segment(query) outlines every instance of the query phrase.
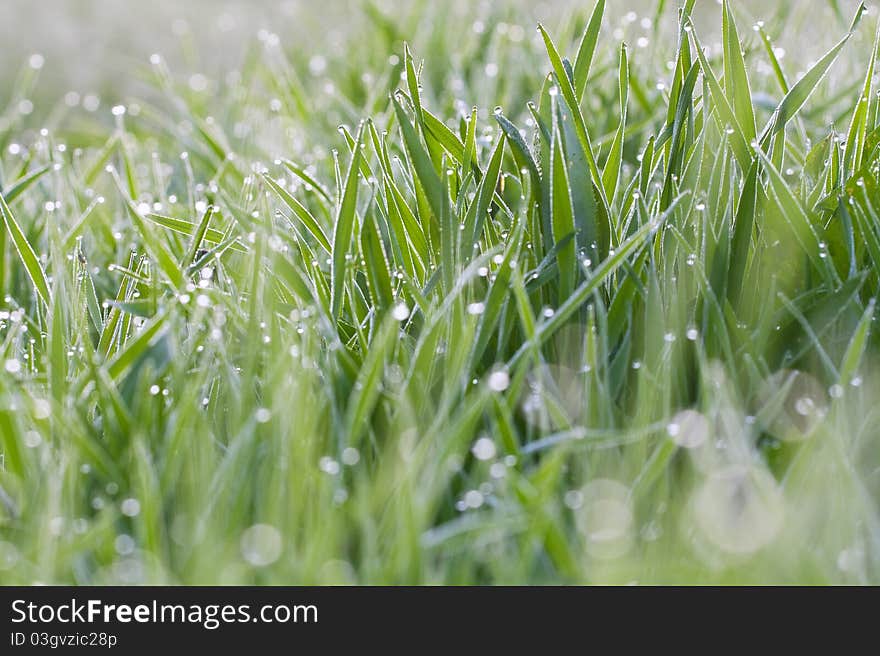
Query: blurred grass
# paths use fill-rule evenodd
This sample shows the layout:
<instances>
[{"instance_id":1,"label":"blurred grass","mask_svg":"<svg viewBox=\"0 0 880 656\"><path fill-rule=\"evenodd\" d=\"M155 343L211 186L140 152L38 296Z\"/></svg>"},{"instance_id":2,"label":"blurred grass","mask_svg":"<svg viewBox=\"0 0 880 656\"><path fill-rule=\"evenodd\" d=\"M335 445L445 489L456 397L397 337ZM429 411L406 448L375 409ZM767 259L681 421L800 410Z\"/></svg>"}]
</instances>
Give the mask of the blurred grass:
<instances>
[{"instance_id":1,"label":"blurred grass","mask_svg":"<svg viewBox=\"0 0 880 656\"><path fill-rule=\"evenodd\" d=\"M127 40L133 66L102 51L97 74L83 57L51 70L73 45L34 58L32 37L19 35L22 69L0 68L0 183L4 229L0 234L0 583L624 583L877 583L880 540L875 304L880 278L880 191L876 11L862 18L855 3L773 3L758 16L750 3L608 3L607 11L563 3L438 7L416 2L394 11L372 3L342 4L322 13L292 4L254 36L270 5L188 6L194 16L170 38L157 27L172 13L160 1L135 33L110 35L120 16L87 2L61 4L83 30ZM223 22L228 49L215 59L214 21ZM590 15L602 26L590 58Z\"/></svg>"}]
</instances>

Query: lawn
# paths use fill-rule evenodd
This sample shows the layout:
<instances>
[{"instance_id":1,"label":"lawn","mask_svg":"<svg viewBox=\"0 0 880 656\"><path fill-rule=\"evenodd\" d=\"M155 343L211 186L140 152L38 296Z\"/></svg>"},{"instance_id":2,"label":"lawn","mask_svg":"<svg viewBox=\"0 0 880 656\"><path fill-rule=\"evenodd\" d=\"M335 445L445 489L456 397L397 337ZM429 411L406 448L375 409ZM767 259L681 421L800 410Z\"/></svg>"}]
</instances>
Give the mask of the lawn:
<instances>
[{"instance_id":1,"label":"lawn","mask_svg":"<svg viewBox=\"0 0 880 656\"><path fill-rule=\"evenodd\" d=\"M217 20L174 24L175 48L148 32L132 36L132 47L155 46L113 76L77 60L74 42L0 63L0 584L227 584L880 583L880 341L875 300L880 290L880 87L878 11L850 2L549 3L539 25L517 0L449 10L415 1L402 10L369 1L329 7L330 18L251 31L236 53L214 51L206 39ZM90 14L77 29L101 32L100 16ZM11 52L34 50L26 28Z\"/></svg>"}]
</instances>

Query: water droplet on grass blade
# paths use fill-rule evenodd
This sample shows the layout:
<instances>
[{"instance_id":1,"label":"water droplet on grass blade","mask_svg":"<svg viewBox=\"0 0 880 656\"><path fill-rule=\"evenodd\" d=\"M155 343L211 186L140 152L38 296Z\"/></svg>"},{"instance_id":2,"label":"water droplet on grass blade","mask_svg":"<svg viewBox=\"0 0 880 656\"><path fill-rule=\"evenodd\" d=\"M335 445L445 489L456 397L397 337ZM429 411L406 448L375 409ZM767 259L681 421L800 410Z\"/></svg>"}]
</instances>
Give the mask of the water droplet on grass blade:
<instances>
[{"instance_id":1,"label":"water droplet on grass blade","mask_svg":"<svg viewBox=\"0 0 880 656\"><path fill-rule=\"evenodd\" d=\"M568 490L564 496L564 502L567 507L573 510L579 509L583 503L583 493L579 490Z\"/></svg>"},{"instance_id":2,"label":"water droplet on grass blade","mask_svg":"<svg viewBox=\"0 0 880 656\"><path fill-rule=\"evenodd\" d=\"M483 461L490 460L496 456L496 447L491 438L485 436L478 439L474 444L471 450L474 456L479 460Z\"/></svg>"},{"instance_id":3,"label":"water droplet on grass blade","mask_svg":"<svg viewBox=\"0 0 880 656\"><path fill-rule=\"evenodd\" d=\"M125 498L120 505L120 509L123 515L130 517L136 517L140 512L141 507L138 500L134 498Z\"/></svg>"},{"instance_id":4,"label":"water droplet on grass blade","mask_svg":"<svg viewBox=\"0 0 880 656\"><path fill-rule=\"evenodd\" d=\"M490 389L495 392L501 392L507 389L510 383L509 374L503 370L499 370L491 373L488 378L488 385Z\"/></svg>"},{"instance_id":5,"label":"water droplet on grass blade","mask_svg":"<svg viewBox=\"0 0 880 656\"><path fill-rule=\"evenodd\" d=\"M341 459L344 464L348 466L354 466L359 462L360 458L360 453L356 448L352 447L348 447L343 450L342 454Z\"/></svg>"},{"instance_id":6,"label":"water droplet on grass blade","mask_svg":"<svg viewBox=\"0 0 880 656\"><path fill-rule=\"evenodd\" d=\"M507 472L507 468L505 464L497 462L490 465L490 476L494 479L500 479L505 477Z\"/></svg>"},{"instance_id":7,"label":"water droplet on grass blade","mask_svg":"<svg viewBox=\"0 0 880 656\"><path fill-rule=\"evenodd\" d=\"M470 490L464 494L463 502L466 508L476 509L483 505L484 499L483 494L477 490Z\"/></svg>"},{"instance_id":8,"label":"water droplet on grass blade","mask_svg":"<svg viewBox=\"0 0 880 656\"><path fill-rule=\"evenodd\" d=\"M256 524L243 531L240 540L240 550L245 561L256 567L264 567L277 561L281 554L283 543L281 533L274 526L267 524Z\"/></svg>"},{"instance_id":9,"label":"water droplet on grass blade","mask_svg":"<svg viewBox=\"0 0 880 656\"><path fill-rule=\"evenodd\" d=\"M667 433L677 445L689 449L697 448L706 443L710 432L710 425L708 419L702 414L694 410L688 409L677 413L667 427Z\"/></svg>"},{"instance_id":10,"label":"water droplet on grass blade","mask_svg":"<svg viewBox=\"0 0 880 656\"><path fill-rule=\"evenodd\" d=\"M114 550L120 555L129 555L134 552L136 544L134 540L130 535L124 534L120 534L114 541Z\"/></svg>"},{"instance_id":11,"label":"water droplet on grass blade","mask_svg":"<svg viewBox=\"0 0 880 656\"><path fill-rule=\"evenodd\" d=\"M409 317L410 311L408 307L405 303L401 302L394 306L392 310L392 317L396 320L401 322L406 320Z\"/></svg>"},{"instance_id":12,"label":"water droplet on grass blade","mask_svg":"<svg viewBox=\"0 0 880 656\"><path fill-rule=\"evenodd\" d=\"M323 472L333 476L337 475L339 473L340 469L339 463L334 459L328 456L323 456L319 462L319 467Z\"/></svg>"}]
</instances>

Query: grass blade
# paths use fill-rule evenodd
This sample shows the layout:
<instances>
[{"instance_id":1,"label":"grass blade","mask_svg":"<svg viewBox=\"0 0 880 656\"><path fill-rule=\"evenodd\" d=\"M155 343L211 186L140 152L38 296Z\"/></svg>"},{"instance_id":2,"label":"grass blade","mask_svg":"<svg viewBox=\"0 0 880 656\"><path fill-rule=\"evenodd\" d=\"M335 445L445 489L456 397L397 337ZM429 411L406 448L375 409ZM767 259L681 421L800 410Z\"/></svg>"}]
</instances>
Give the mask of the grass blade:
<instances>
[{"instance_id":1,"label":"grass blade","mask_svg":"<svg viewBox=\"0 0 880 656\"><path fill-rule=\"evenodd\" d=\"M539 24L538 28L542 36L560 90L574 122L576 132L588 164L594 185L600 190L603 204L607 207L609 202L605 196L600 172L596 163L588 131L571 82L560 55L552 39L543 26Z\"/></svg>"},{"instance_id":2,"label":"grass blade","mask_svg":"<svg viewBox=\"0 0 880 656\"><path fill-rule=\"evenodd\" d=\"M569 240L557 253L557 260L559 275L559 299L563 301L569 297L574 287L577 268L575 240L570 238L575 233L574 215L568 173L558 121L554 126L554 136L551 155L551 209L553 236L557 244L564 239Z\"/></svg>"},{"instance_id":3,"label":"grass blade","mask_svg":"<svg viewBox=\"0 0 880 656\"><path fill-rule=\"evenodd\" d=\"M313 215L307 210L305 206L301 203L267 174L263 174L263 178L266 183L293 213L306 229L315 239L328 255L332 249L329 241L320 225Z\"/></svg>"},{"instance_id":4,"label":"grass blade","mask_svg":"<svg viewBox=\"0 0 880 656\"><path fill-rule=\"evenodd\" d=\"M786 124L797 114L824 77L840 52L852 36L866 10L866 5L860 4L848 33L811 68L790 90L779 104L762 134L761 139L762 148L766 148L769 139L785 128Z\"/></svg>"},{"instance_id":5,"label":"grass blade","mask_svg":"<svg viewBox=\"0 0 880 656\"><path fill-rule=\"evenodd\" d=\"M732 99L730 103L737 118L738 125L743 131L745 139L749 144L753 141L756 135L755 119L749 82L744 59L742 53L742 47L733 16L729 0L724 0L722 13L723 17L722 26L723 38L724 82L726 95Z\"/></svg>"},{"instance_id":6,"label":"grass blade","mask_svg":"<svg viewBox=\"0 0 880 656\"><path fill-rule=\"evenodd\" d=\"M28 173L10 186L8 190L3 191L2 194L8 204L13 203L15 199L23 193L48 172L52 169L52 165L46 165Z\"/></svg>"},{"instance_id":7,"label":"grass blade","mask_svg":"<svg viewBox=\"0 0 880 656\"><path fill-rule=\"evenodd\" d=\"M581 40L575 60L573 75L576 98L580 101L583 97L595 52L605 8L605 0L598 0L591 15L590 20Z\"/></svg>"},{"instance_id":8,"label":"grass blade","mask_svg":"<svg viewBox=\"0 0 880 656\"><path fill-rule=\"evenodd\" d=\"M45 303L49 305L51 298L48 281L37 256L35 252L15 218L4 197L0 194L0 209L6 229L10 237L21 262L39 297Z\"/></svg>"},{"instance_id":9,"label":"grass blade","mask_svg":"<svg viewBox=\"0 0 880 656\"><path fill-rule=\"evenodd\" d=\"M331 314L336 321L340 319L344 297L345 276L347 260L349 255L356 218L356 211L358 183L363 125L360 125L356 139L356 146L353 150L341 197L334 230L332 249L331 293Z\"/></svg>"}]
</instances>

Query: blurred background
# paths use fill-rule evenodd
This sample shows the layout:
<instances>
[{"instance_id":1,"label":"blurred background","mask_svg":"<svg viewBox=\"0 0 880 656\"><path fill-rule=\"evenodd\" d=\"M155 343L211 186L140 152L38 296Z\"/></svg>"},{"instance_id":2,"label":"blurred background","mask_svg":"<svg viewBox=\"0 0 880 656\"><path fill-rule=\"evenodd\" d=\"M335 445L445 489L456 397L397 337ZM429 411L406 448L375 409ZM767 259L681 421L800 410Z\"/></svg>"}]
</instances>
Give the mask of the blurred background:
<instances>
[{"instance_id":1,"label":"blurred background","mask_svg":"<svg viewBox=\"0 0 880 656\"><path fill-rule=\"evenodd\" d=\"M2 0L5 18L0 23L3 56L0 60L0 101L9 99L11 84L24 67L39 68L41 80L34 93L41 102L59 100L72 91L88 99L87 108L99 102L111 103L144 89L138 83L144 76L150 54L160 53L174 72L190 76L193 88L209 91L217 80L240 66L247 54L262 44L279 45L297 65L317 76L346 69L345 61L357 66L386 59L404 38L412 43L418 55L427 59L435 72L455 63L431 61L431 42L447 40L439 52L449 51L448 40L457 41L463 54L482 43L489 53L503 50L500 41L538 45L535 25L541 21L558 34L580 26L593 7L593 0L506 0L499 2L456 0L438 3L415 0L330 0L322 3L300 0L153 0L147 3L118 0ZM858 0L737 0L741 32L759 18L774 26L773 38L784 51L780 59L795 73L826 50L844 31L858 4ZM606 11L607 30L636 50L638 59L650 59L655 41L673 38L676 0L609 2ZM717 0L698 0L695 14L706 31L705 44L719 23ZM362 38L365 32L379 29L388 32L389 52L375 52L375 40ZM661 43L664 54L673 50Z\"/></svg>"}]
</instances>

